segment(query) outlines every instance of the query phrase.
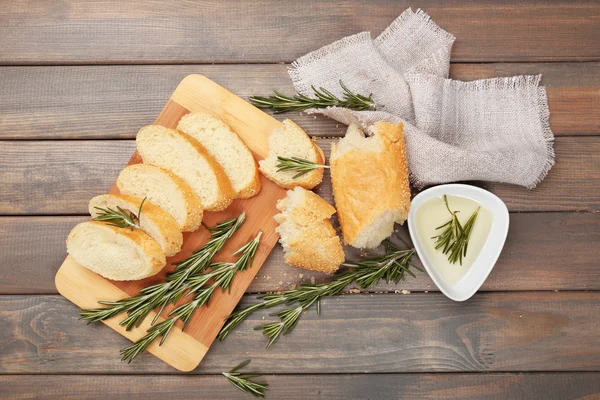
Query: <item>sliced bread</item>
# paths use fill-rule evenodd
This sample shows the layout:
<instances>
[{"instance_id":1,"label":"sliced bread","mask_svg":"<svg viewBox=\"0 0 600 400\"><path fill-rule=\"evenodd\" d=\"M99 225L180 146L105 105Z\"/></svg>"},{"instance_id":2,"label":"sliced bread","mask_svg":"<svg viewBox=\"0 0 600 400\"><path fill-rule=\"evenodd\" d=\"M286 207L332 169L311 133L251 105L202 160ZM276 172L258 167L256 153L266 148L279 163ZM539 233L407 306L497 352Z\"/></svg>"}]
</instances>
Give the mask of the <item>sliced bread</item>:
<instances>
[{"instance_id":1,"label":"sliced bread","mask_svg":"<svg viewBox=\"0 0 600 400\"><path fill-rule=\"evenodd\" d=\"M282 212L276 215L275 219L280 225L275 229L279 233L284 252L284 260L288 264L311 270L329 273L334 273L344 261L344 252L339 238L329 219L337 211L330 204L314 193L297 186L294 190L289 190L286 197L277 202L277 208Z\"/></svg>"},{"instance_id":2,"label":"sliced bread","mask_svg":"<svg viewBox=\"0 0 600 400\"><path fill-rule=\"evenodd\" d=\"M138 197L123 195L106 194L97 196L91 199L89 203L89 211L93 219L103 212L97 208L117 210L120 208L126 211L131 212L138 217L139 225L142 230L156 241L167 257L173 256L180 251L183 243L183 236L176 221L165 211L148 200L144 202L141 213L141 217L137 215L143 199ZM131 228L121 228L126 230Z\"/></svg>"},{"instance_id":3,"label":"sliced bread","mask_svg":"<svg viewBox=\"0 0 600 400\"><path fill-rule=\"evenodd\" d=\"M165 255L158 244L150 236L138 229L133 230L114 227L99 221L88 221L76 225L67 237L67 252L76 262L106 278L119 281L142 279L157 274L166 264Z\"/></svg>"},{"instance_id":4,"label":"sliced bread","mask_svg":"<svg viewBox=\"0 0 600 400\"><path fill-rule=\"evenodd\" d=\"M278 157L290 158L295 157L319 164L324 164L324 159L323 152L308 136L299 126L289 119L285 119L281 128L277 129L270 135L268 140L269 146L269 153L266 159L259 161L260 171L268 178L281 187L287 189L292 189L297 186L307 189L311 189L318 185L322 180L324 171L323 168L318 168L294 179L298 172L292 171L278 171Z\"/></svg>"},{"instance_id":5,"label":"sliced bread","mask_svg":"<svg viewBox=\"0 0 600 400\"><path fill-rule=\"evenodd\" d=\"M356 248L374 248L393 233L394 223L403 223L408 216L411 195L409 183L405 144L403 134L403 125L378 122L369 129L373 136L368 137L355 125L350 125L345 137L332 147L330 162L333 192L342 231L345 242Z\"/></svg>"},{"instance_id":6,"label":"sliced bread","mask_svg":"<svg viewBox=\"0 0 600 400\"><path fill-rule=\"evenodd\" d=\"M186 232L196 231L200 226L203 216L203 211L201 202L192 189L183 179L169 171L149 164L135 164L126 167L120 174L116 183L119 190L122 194L144 198L160 207L173 217L178 224L181 231Z\"/></svg>"},{"instance_id":7,"label":"sliced bread","mask_svg":"<svg viewBox=\"0 0 600 400\"><path fill-rule=\"evenodd\" d=\"M234 192L234 198L248 198L257 194L260 190L259 174L256 162L252 154L245 144L231 128L220 119L206 112L198 112L184 115L178 123L177 129L197 139L223 168L231 182Z\"/></svg>"},{"instance_id":8,"label":"sliced bread","mask_svg":"<svg viewBox=\"0 0 600 400\"><path fill-rule=\"evenodd\" d=\"M139 131L136 140L138 152L142 158L144 163L151 164L171 171L186 181L200 199L205 210L214 211L224 210L233 201L233 190L230 182L222 167L196 139L182 132L156 125L151 125L143 128Z\"/></svg>"}]
</instances>

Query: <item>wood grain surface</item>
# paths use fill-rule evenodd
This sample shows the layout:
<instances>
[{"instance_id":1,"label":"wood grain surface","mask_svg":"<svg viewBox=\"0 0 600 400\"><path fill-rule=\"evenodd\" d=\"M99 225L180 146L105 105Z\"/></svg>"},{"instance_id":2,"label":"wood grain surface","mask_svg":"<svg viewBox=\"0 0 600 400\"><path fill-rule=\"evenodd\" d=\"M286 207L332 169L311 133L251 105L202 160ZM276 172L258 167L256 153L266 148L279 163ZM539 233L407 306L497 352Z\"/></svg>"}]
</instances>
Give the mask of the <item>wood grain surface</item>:
<instances>
[{"instance_id":1,"label":"wood grain surface","mask_svg":"<svg viewBox=\"0 0 600 400\"><path fill-rule=\"evenodd\" d=\"M0 119L2 126L0 139L100 139L133 138L141 126L145 126L154 120L177 85L187 74L202 74L224 86L243 98L253 95L266 95L277 89L289 94L294 92L287 71L288 65L231 65L90 66L58 67L4 67L0 76ZM551 126L555 135L600 135L600 63L541 63L452 64L451 76L461 81L522 74L543 74L542 84L546 85L551 116ZM345 127L333 120L297 113L288 113L275 118L290 117L304 128L311 136L336 136L345 134Z\"/></svg>"},{"instance_id":2,"label":"wood grain surface","mask_svg":"<svg viewBox=\"0 0 600 400\"><path fill-rule=\"evenodd\" d=\"M224 342L215 342L194 374L218 373L228 370L244 359L252 359L252 370L262 373L334 373L503 371L508 372L543 371L600 371L600 293L596 292L516 292L478 293L467 302L455 303L440 293L349 295L324 299L320 317L312 308L302 319L293 332L266 349L266 338L253 328L270 320L270 310L254 314L234 330ZM149 354L142 355L129 365L119 360L118 349L130 342L101 324L88 325L77 319L77 308L60 296L16 296L0 296L0 317L5 328L0 331L0 346L4 355L0 360L0 370L7 374L174 373L173 369ZM245 296L241 304L255 302L255 296Z\"/></svg>"},{"instance_id":3,"label":"wood grain surface","mask_svg":"<svg viewBox=\"0 0 600 400\"><path fill-rule=\"evenodd\" d=\"M0 185L0 215L87 214L88 200L95 195L107 192L135 149L135 142L128 140L76 141L67 140L63 141L0 141L4 153L0 160L0 170L5 172ZM555 148L557 162L543 182L534 190L503 184L484 184L483 186L503 199L511 211L600 211L600 157L600 137L564 137L556 139ZM327 172L323 182L315 191L326 199L332 202L332 196L329 175ZM332 139L323 139L316 141L328 157Z\"/></svg>"},{"instance_id":4,"label":"wood grain surface","mask_svg":"<svg viewBox=\"0 0 600 400\"><path fill-rule=\"evenodd\" d=\"M248 398L218 374L251 357L251 370L272 373L263 379L271 385L267 399L318 399L600 399L600 263L597 255L600 244L600 7L599 1L529 0L370 1L338 0L226 2L185 0L133 2L114 0L0 1L0 358L0 398L201 398L220 399ZM374 291L393 291L386 294L349 295L326 300L320 318L311 310L292 334L265 350L265 338L251 328L269 318L266 312L254 316L209 352L205 364L188 376L175 375L173 369L146 353L129 366L119 361L118 349L128 341L102 325L87 326L77 319L77 308L56 294L52 278L65 255L64 239L74 224L86 219L88 199L108 190L133 151L136 131L154 120L178 83L188 74L203 74L244 98L278 89L290 94L293 89L286 71L293 59L347 35L367 30L376 36L408 6L424 8L440 26L458 37L452 52L451 77L462 80L541 73L547 89L558 162L545 181L534 192L508 185L488 184L511 208L511 226L505 251L483 288L470 302L457 304L444 298L424 273L398 286L381 284ZM287 288L299 282L325 282L329 277L286 266L278 245L246 293L256 293ZM315 137L343 136L345 126L322 117L292 113L275 118L291 117ZM318 191L331 201L327 179ZM255 301L255 294L246 294L244 304ZM410 295L394 294L397 289L411 290Z\"/></svg>"},{"instance_id":5,"label":"wood grain surface","mask_svg":"<svg viewBox=\"0 0 600 400\"><path fill-rule=\"evenodd\" d=\"M600 35L599 12L595 0L577 2L522 0L456 0L441 2L437 0L423 0L416 4L408 0L393 1L379 0L366 2L309 0L304 2L264 0L250 2L188 1L183 0L134 2L125 2L121 0L40 2L24 9L22 3L4 0L0 9L0 64L101 63L262 62L290 62L299 56L348 35L369 30L373 36L378 35L405 9L412 6L424 9L437 24L457 37L452 56L455 61L534 61L599 60L600 56L598 42Z\"/></svg>"},{"instance_id":6,"label":"wood grain surface","mask_svg":"<svg viewBox=\"0 0 600 400\"><path fill-rule=\"evenodd\" d=\"M483 392L487 400L524 399L530 395L547 400L592 399L600 393L600 373L506 373L458 374L399 374L298 375L268 375L261 379L269 384L267 398L280 399L354 400L375 399L413 400L417 399L480 400ZM103 400L110 396L133 400L162 400L166 398L195 398L199 396L216 400L249 399L248 395L237 390L221 375L188 376L115 376L105 375L83 376L47 376L0 376L0 386L6 395L15 400L30 398L33 391L38 399L52 399L61 398L93 400Z\"/></svg>"},{"instance_id":7,"label":"wood grain surface","mask_svg":"<svg viewBox=\"0 0 600 400\"><path fill-rule=\"evenodd\" d=\"M480 290L485 291L553 290L600 290L600 270L595 249L600 242L600 213L512 213L509 233L505 247L498 262ZM57 294L53 281L56 271L66 256L64 240L74 225L90 218L85 216L0 217L0 265L8 266L10 273L6 273L0 281L0 294ZM248 289L247 293L261 293L289 288L299 283L324 282L330 279L330 275L304 270L286 265L283 260L283 250L277 245ZM417 278L409 278L404 282L397 285L383 283L373 288L371 292L400 290L423 291L438 291L436 287L426 273L417 273ZM357 251L346 249L348 260L356 259ZM400 234L405 238L406 232L404 227Z\"/></svg>"}]
</instances>

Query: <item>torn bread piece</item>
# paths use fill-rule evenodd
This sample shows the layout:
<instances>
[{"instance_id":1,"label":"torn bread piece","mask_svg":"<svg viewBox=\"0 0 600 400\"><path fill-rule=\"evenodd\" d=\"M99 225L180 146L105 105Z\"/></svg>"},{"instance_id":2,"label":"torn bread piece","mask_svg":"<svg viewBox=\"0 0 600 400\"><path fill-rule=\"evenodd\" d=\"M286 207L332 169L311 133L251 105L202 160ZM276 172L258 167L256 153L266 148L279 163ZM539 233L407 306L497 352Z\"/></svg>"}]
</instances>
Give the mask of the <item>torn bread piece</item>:
<instances>
[{"instance_id":1,"label":"torn bread piece","mask_svg":"<svg viewBox=\"0 0 600 400\"><path fill-rule=\"evenodd\" d=\"M122 194L144 198L160 207L173 217L178 224L181 231L186 232L196 231L200 227L203 216L203 210L201 201L191 188L183 179L169 171L159 167L148 164L133 164L123 169L117 180L117 187Z\"/></svg>"},{"instance_id":2,"label":"torn bread piece","mask_svg":"<svg viewBox=\"0 0 600 400\"><path fill-rule=\"evenodd\" d=\"M230 181L221 166L196 139L182 132L156 125L150 125L141 129L136 137L137 150L145 163L154 165L169 170L183 179L193 190L200 199L205 210L212 211L221 211L228 207L233 199L233 189Z\"/></svg>"},{"instance_id":3,"label":"torn bread piece","mask_svg":"<svg viewBox=\"0 0 600 400\"><path fill-rule=\"evenodd\" d=\"M179 252L183 243L183 236L176 221L165 211L148 200L144 202L141 213L141 217L138 216L139 209L143 198L133 196L123 195L106 194L97 196L91 199L89 203L89 211L93 219L103 212L97 208L110 209L117 211L119 207L127 212L131 212L138 217L138 221L140 228L157 242L167 257L173 256Z\"/></svg>"},{"instance_id":4,"label":"torn bread piece","mask_svg":"<svg viewBox=\"0 0 600 400\"><path fill-rule=\"evenodd\" d=\"M283 126L277 129L270 135L268 140L269 146L269 154L266 159L259 161L260 171L269 179L281 187L287 189L292 189L298 186L307 189L311 189L318 185L322 180L324 171L323 168L317 168L295 179L296 171L282 171L278 172L278 157L290 158L295 157L309 161L318 164L324 164L325 160L322 150L317 146L299 126L289 119L283 120Z\"/></svg>"},{"instance_id":5,"label":"torn bread piece","mask_svg":"<svg viewBox=\"0 0 600 400\"><path fill-rule=\"evenodd\" d=\"M248 198L257 194L261 189L258 168L253 155L236 133L224 122L211 114L204 112L197 112L184 115L178 123L177 129L197 139L223 168L231 182L234 192L234 198Z\"/></svg>"},{"instance_id":6,"label":"torn bread piece","mask_svg":"<svg viewBox=\"0 0 600 400\"><path fill-rule=\"evenodd\" d=\"M286 197L277 202L277 208L282 212L274 217L279 224L277 229L284 252L284 259L287 264L319 272L334 273L344 261L344 254L341 242L329 219L335 212L335 208L313 192L297 187L293 190L289 190Z\"/></svg>"},{"instance_id":7,"label":"torn bread piece","mask_svg":"<svg viewBox=\"0 0 600 400\"><path fill-rule=\"evenodd\" d=\"M333 192L343 236L345 242L356 248L375 248L386 238L392 234L395 223L402 223L407 219L410 206L410 192L406 152L402 123L392 124L380 121L370 127L371 137L365 137L364 133L355 125L350 125L345 137L332 147L330 162Z\"/></svg>"},{"instance_id":8,"label":"torn bread piece","mask_svg":"<svg viewBox=\"0 0 600 400\"><path fill-rule=\"evenodd\" d=\"M79 264L108 279L119 281L139 280L157 274L166 264L165 254L155 240L139 229L127 229L111 226L104 222L96 221L88 221L76 225L70 233L66 241L68 254Z\"/></svg>"}]
</instances>

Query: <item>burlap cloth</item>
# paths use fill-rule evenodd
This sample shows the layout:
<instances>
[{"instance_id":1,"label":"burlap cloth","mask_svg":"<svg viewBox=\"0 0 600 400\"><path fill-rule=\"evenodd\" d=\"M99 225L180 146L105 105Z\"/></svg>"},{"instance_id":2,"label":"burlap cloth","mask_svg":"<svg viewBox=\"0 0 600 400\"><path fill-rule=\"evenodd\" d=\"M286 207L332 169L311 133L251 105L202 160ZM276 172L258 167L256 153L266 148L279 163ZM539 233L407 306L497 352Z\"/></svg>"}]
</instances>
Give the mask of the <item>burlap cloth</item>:
<instances>
[{"instance_id":1,"label":"burlap cloth","mask_svg":"<svg viewBox=\"0 0 600 400\"><path fill-rule=\"evenodd\" d=\"M297 92L311 96L313 92L311 86L326 88L338 96L342 95L340 80L353 92L367 95L372 94L378 111L355 111L343 108L311 109L307 113L320 113L346 124L357 123L366 131L369 125L378 120L404 123L410 173L413 185L420 187L433 184L469 180L504 182L533 188L544 178L554 163L553 136L549 126L549 113L545 88L540 85L541 76L521 76L464 82L448 79L451 49L455 38L435 24L425 12L407 9L380 35L374 40L365 32L344 38L296 60L289 71Z\"/></svg>"}]
</instances>

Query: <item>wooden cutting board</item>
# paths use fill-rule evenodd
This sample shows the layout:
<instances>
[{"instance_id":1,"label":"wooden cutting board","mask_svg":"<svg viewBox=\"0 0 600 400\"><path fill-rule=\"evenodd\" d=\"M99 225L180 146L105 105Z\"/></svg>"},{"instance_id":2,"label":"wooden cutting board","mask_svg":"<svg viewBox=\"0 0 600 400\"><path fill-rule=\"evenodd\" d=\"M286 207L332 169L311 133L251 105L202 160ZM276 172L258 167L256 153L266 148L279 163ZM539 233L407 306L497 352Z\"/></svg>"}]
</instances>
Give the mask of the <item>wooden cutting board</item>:
<instances>
[{"instance_id":1,"label":"wooden cutting board","mask_svg":"<svg viewBox=\"0 0 600 400\"><path fill-rule=\"evenodd\" d=\"M236 200L223 212L205 212L204 222L211 226L223 220L237 216L242 212L246 211L246 221L214 260L232 260L231 253L252 238L261 230L263 234L252 268L237 274L228 294L217 290L208 305L197 311L183 333L180 329L173 330L163 345L158 347L158 340L150 346L148 351L180 371L191 371L200 363L223 325L226 318L233 310L278 240L273 217L277 212L275 207L277 200L285 196L285 191L261 175L262 189L258 195L246 200ZM189 75L179 85L154 123L174 129L180 118L189 112L208 111L225 121L243 140L258 160L265 158L268 152L268 137L273 130L282 125L278 121L207 78L199 75ZM184 242L181 252L167 260L167 266L156 276L139 281L127 282L110 281L81 266L67 256L54 279L59 293L81 308L96 308L99 300L115 300L134 295L143 287L163 281L167 272L173 269L171 263L183 260L207 241L208 233L203 227L196 232L184 234ZM145 334L155 314L150 314L140 327L128 332L118 324L125 316L118 316L103 323L134 342ZM128 164L140 163L141 159L136 152ZM119 357L119 348L105 349ZM119 193L114 185L110 193Z\"/></svg>"}]
</instances>

